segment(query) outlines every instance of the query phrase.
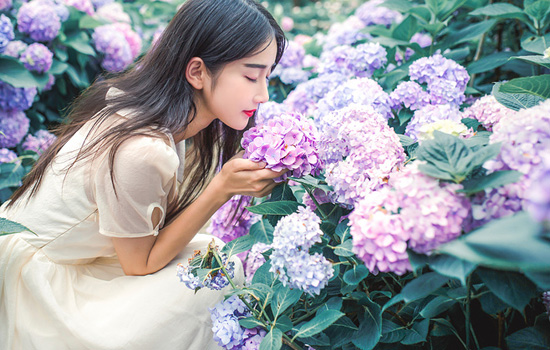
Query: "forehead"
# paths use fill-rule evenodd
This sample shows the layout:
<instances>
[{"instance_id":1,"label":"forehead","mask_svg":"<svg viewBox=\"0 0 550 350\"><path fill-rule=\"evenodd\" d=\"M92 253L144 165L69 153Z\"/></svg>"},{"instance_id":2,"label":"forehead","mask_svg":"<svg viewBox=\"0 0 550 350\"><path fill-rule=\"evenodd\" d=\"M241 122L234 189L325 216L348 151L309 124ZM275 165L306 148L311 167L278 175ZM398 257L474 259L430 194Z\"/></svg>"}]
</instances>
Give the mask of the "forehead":
<instances>
[{"instance_id":1,"label":"forehead","mask_svg":"<svg viewBox=\"0 0 550 350\"><path fill-rule=\"evenodd\" d=\"M243 67L249 68L266 69L270 69L275 63L277 52L277 45L275 40L271 40L271 42L267 43L263 46L257 52L250 56L234 61L238 64Z\"/></svg>"}]
</instances>

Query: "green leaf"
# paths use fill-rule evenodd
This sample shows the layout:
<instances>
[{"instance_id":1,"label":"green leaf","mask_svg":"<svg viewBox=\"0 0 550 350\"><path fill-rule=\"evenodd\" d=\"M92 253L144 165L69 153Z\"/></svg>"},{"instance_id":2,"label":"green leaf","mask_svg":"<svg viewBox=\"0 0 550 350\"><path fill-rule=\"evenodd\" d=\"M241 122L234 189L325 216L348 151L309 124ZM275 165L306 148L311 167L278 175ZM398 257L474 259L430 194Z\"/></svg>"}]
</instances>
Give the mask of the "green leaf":
<instances>
[{"instance_id":1,"label":"green leaf","mask_svg":"<svg viewBox=\"0 0 550 350\"><path fill-rule=\"evenodd\" d=\"M278 215L282 216L285 215L289 215L297 211L298 208L303 205L294 201L279 201L277 202L266 202L253 206L246 207L249 211L256 214L265 215Z\"/></svg>"},{"instance_id":2,"label":"green leaf","mask_svg":"<svg viewBox=\"0 0 550 350\"><path fill-rule=\"evenodd\" d=\"M245 328L250 329L257 327L264 327L263 323L255 318L253 317L249 317L247 318L239 319L239 325Z\"/></svg>"},{"instance_id":3,"label":"green leaf","mask_svg":"<svg viewBox=\"0 0 550 350\"><path fill-rule=\"evenodd\" d=\"M425 319L419 322L415 322L412 327L404 338L401 342L402 344L407 345L416 344L425 341L428 333L430 320L429 319Z\"/></svg>"},{"instance_id":4,"label":"green leaf","mask_svg":"<svg viewBox=\"0 0 550 350\"><path fill-rule=\"evenodd\" d=\"M514 79L502 84L499 90L503 93L518 94L529 94L534 95L540 97L544 99L550 98L550 75L541 75L532 77L518 78Z\"/></svg>"},{"instance_id":5,"label":"green leaf","mask_svg":"<svg viewBox=\"0 0 550 350\"><path fill-rule=\"evenodd\" d=\"M54 59L52 63L52 65L48 73L56 75L59 75L65 72L68 66L68 64L55 59Z\"/></svg>"},{"instance_id":6,"label":"green leaf","mask_svg":"<svg viewBox=\"0 0 550 350\"><path fill-rule=\"evenodd\" d=\"M433 299L424 307L420 313L421 316L427 319L433 318L438 315L447 310L455 304L457 303L457 300L451 299L446 296L438 296Z\"/></svg>"},{"instance_id":7,"label":"green leaf","mask_svg":"<svg viewBox=\"0 0 550 350\"><path fill-rule=\"evenodd\" d=\"M18 88L41 87L45 86L48 80L48 75L46 74L38 75L40 74L34 74L25 68L23 64L14 58L5 56L0 57L0 80L1 80L13 86Z\"/></svg>"},{"instance_id":8,"label":"green leaf","mask_svg":"<svg viewBox=\"0 0 550 350\"><path fill-rule=\"evenodd\" d=\"M352 342L356 346L361 350L370 350L374 348L381 338L382 326L381 310L379 305L371 301L367 297L364 316L355 337Z\"/></svg>"},{"instance_id":9,"label":"green leaf","mask_svg":"<svg viewBox=\"0 0 550 350\"><path fill-rule=\"evenodd\" d=\"M469 74L476 74L490 71L503 65L508 62L509 58L516 54L513 52L503 51L505 52L499 52L482 57L478 60L471 63L467 66L467 70Z\"/></svg>"},{"instance_id":10,"label":"green leaf","mask_svg":"<svg viewBox=\"0 0 550 350\"><path fill-rule=\"evenodd\" d=\"M503 171L497 171L482 177L476 178L462 182L464 183L461 184L465 187L461 190L456 191L465 193L469 195L488 189L497 188L508 184L517 182L523 175L522 173L517 171L511 170L507 170Z\"/></svg>"},{"instance_id":11,"label":"green leaf","mask_svg":"<svg viewBox=\"0 0 550 350\"><path fill-rule=\"evenodd\" d=\"M296 201L296 199L290 186L287 182L282 182L275 187L272 192L269 201L274 201L272 202L279 201Z\"/></svg>"},{"instance_id":12,"label":"green leaf","mask_svg":"<svg viewBox=\"0 0 550 350\"><path fill-rule=\"evenodd\" d=\"M340 310L343 304L343 300L342 297L332 297L326 301L317 312L317 314L325 310Z\"/></svg>"},{"instance_id":13,"label":"green leaf","mask_svg":"<svg viewBox=\"0 0 550 350\"><path fill-rule=\"evenodd\" d=\"M273 240L273 235L274 229L267 219L263 219L253 224L250 228L249 234L253 237L256 243L260 242L266 244L271 244Z\"/></svg>"},{"instance_id":14,"label":"green leaf","mask_svg":"<svg viewBox=\"0 0 550 350\"><path fill-rule=\"evenodd\" d=\"M405 13L410 10L413 6L410 1L406 0L386 0L378 6L383 7L400 12Z\"/></svg>"},{"instance_id":15,"label":"green leaf","mask_svg":"<svg viewBox=\"0 0 550 350\"><path fill-rule=\"evenodd\" d=\"M546 290L550 290L550 272L543 272L527 271L523 273L540 288Z\"/></svg>"},{"instance_id":16,"label":"green leaf","mask_svg":"<svg viewBox=\"0 0 550 350\"><path fill-rule=\"evenodd\" d=\"M550 253L550 243L541 236L542 226L533 220L527 212L520 212L513 215L494 220L473 231L439 247L439 251L476 264L504 270L543 271L550 271L548 260Z\"/></svg>"},{"instance_id":17,"label":"green leaf","mask_svg":"<svg viewBox=\"0 0 550 350\"><path fill-rule=\"evenodd\" d=\"M93 29L104 24L105 23L103 23L88 15L84 15L86 16L82 16L79 20L79 28L84 29Z\"/></svg>"},{"instance_id":18,"label":"green leaf","mask_svg":"<svg viewBox=\"0 0 550 350\"><path fill-rule=\"evenodd\" d=\"M277 328L272 328L266 335L260 344L259 350L277 350L281 349L282 345L282 339L283 333Z\"/></svg>"},{"instance_id":19,"label":"green leaf","mask_svg":"<svg viewBox=\"0 0 550 350\"><path fill-rule=\"evenodd\" d=\"M327 329L323 332L328 336L330 340L330 344L333 349L339 348L345 344L349 344L350 343L354 333L359 329L348 317L344 316L340 318Z\"/></svg>"},{"instance_id":20,"label":"green leaf","mask_svg":"<svg viewBox=\"0 0 550 350\"><path fill-rule=\"evenodd\" d=\"M534 64L542 66L548 68L550 68L550 58L545 58L544 56L536 55L530 55L528 56L523 56L511 57L511 59L517 59Z\"/></svg>"},{"instance_id":21,"label":"green leaf","mask_svg":"<svg viewBox=\"0 0 550 350\"><path fill-rule=\"evenodd\" d=\"M221 251L229 256L232 256L251 249L254 244L256 243L253 237L249 235L245 235L237 238L229 242L223 247Z\"/></svg>"},{"instance_id":22,"label":"green leaf","mask_svg":"<svg viewBox=\"0 0 550 350\"><path fill-rule=\"evenodd\" d=\"M345 219L337 225L335 232L335 234L339 237L341 241L345 241L347 237L350 233L349 219Z\"/></svg>"},{"instance_id":23,"label":"green leaf","mask_svg":"<svg viewBox=\"0 0 550 350\"><path fill-rule=\"evenodd\" d=\"M451 34L446 38L445 42L451 46L455 46L462 43L467 42L475 41L490 30L496 24L497 20L492 19L488 20L466 26L466 27Z\"/></svg>"},{"instance_id":24,"label":"green leaf","mask_svg":"<svg viewBox=\"0 0 550 350\"><path fill-rule=\"evenodd\" d=\"M270 302L273 295L273 289L266 284L262 283L254 283L248 287L247 288L252 295L259 299L260 299L262 304L264 303L268 304Z\"/></svg>"},{"instance_id":25,"label":"green leaf","mask_svg":"<svg viewBox=\"0 0 550 350\"><path fill-rule=\"evenodd\" d=\"M310 185L310 186L324 190L325 192L329 191L333 191L332 187L327 185L324 181L321 181L314 177L310 175L306 175L306 176L300 178L290 177L288 179L299 183L305 185Z\"/></svg>"},{"instance_id":26,"label":"green leaf","mask_svg":"<svg viewBox=\"0 0 550 350\"><path fill-rule=\"evenodd\" d=\"M11 187L16 187L20 186L21 180L25 174L25 170L23 166L19 163L0 163L0 189ZM0 138L4 137L0 133Z\"/></svg>"},{"instance_id":27,"label":"green leaf","mask_svg":"<svg viewBox=\"0 0 550 350\"><path fill-rule=\"evenodd\" d=\"M310 337L319 333L326 329L345 314L336 310L326 310L320 313L319 313L312 319L301 326L295 336L296 337L301 338Z\"/></svg>"},{"instance_id":28,"label":"green leaf","mask_svg":"<svg viewBox=\"0 0 550 350\"><path fill-rule=\"evenodd\" d=\"M414 114L413 111L412 111L408 109L401 109L398 113L398 117L400 125L404 125L406 123L412 118Z\"/></svg>"},{"instance_id":29,"label":"green leaf","mask_svg":"<svg viewBox=\"0 0 550 350\"><path fill-rule=\"evenodd\" d=\"M68 36L62 43L67 46L72 48L77 51L83 54L93 56L95 57L96 53L95 51L89 43L90 39L88 35L84 31L80 31L76 33Z\"/></svg>"},{"instance_id":30,"label":"green leaf","mask_svg":"<svg viewBox=\"0 0 550 350\"><path fill-rule=\"evenodd\" d=\"M548 12L550 8L550 1L544 0L539 0L529 5L524 8L524 12L536 21L534 22L540 24L540 22L545 16ZM535 28L539 28L536 25Z\"/></svg>"},{"instance_id":31,"label":"green leaf","mask_svg":"<svg viewBox=\"0 0 550 350\"><path fill-rule=\"evenodd\" d=\"M520 330L512 334L505 338L507 345L509 350L546 350L550 349L550 340L548 334L544 334L535 327L529 327Z\"/></svg>"},{"instance_id":32,"label":"green leaf","mask_svg":"<svg viewBox=\"0 0 550 350\"><path fill-rule=\"evenodd\" d=\"M542 55L547 48L550 47L550 33L543 36L529 35L522 37L521 46L524 50Z\"/></svg>"},{"instance_id":33,"label":"green leaf","mask_svg":"<svg viewBox=\"0 0 550 350\"><path fill-rule=\"evenodd\" d=\"M415 6L408 10L408 12L425 23L427 24L431 21L432 15L430 11L427 7L421 6Z\"/></svg>"},{"instance_id":34,"label":"green leaf","mask_svg":"<svg viewBox=\"0 0 550 350\"><path fill-rule=\"evenodd\" d=\"M518 7L511 4L505 3L495 3L474 10L469 13L469 15L476 16L485 16L505 18L525 18L525 15L522 9Z\"/></svg>"},{"instance_id":35,"label":"green leaf","mask_svg":"<svg viewBox=\"0 0 550 350\"><path fill-rule=\"evenodd\" d=\"M281 314L287 309L291 306L298 302L302 294L301 290L295 289L290 289L287 285L286 287L280 284L275 287L273 300L271 306L273 313L276 317Z\"/></svg>"},{"instance_id":36,"label":"green leaf","mask_svg":"<svg viewBox=\"0 0 550 350\"><path fill-rule=\"evenodd\" d=\"M268 286L271 286L273 282L273 276L271 272L270 273L271 264L269 260L268 260L256 270L253 276L252 281L253 285L258 284L264 284Z\"/></svg>"},{"instance_id":37,"label":"green leaf","mask_svg":"<svg viewBox=\"0 0 550 350\"><path fill-rule=\"evenodd\" d=\"M285 315L280 315L277 319L274 326L280 330L284 333L290 331L293 327L293 323L289 317Z\"/></svg>"},{"instance_id":38,"label":"green leaf","mask_svg":"<svg viewBox=\"0 0 550 350\"><path fill-rule=\"evenodd\" d=\"M484 268L480 268L476 273L490 290L500 299L507 304L522 312L525 307L533 297L537 295L537 288L533 283L524 276L516 272L492 270Z\"/></svg>"},{"instance_id":39,"label":"green leaf","mask_svg":"<svg viewBox=\"0 0 550 350\"><path fill-rule=\"evenodd\" d=\"M469 274L476 268L476 265L470 262L464 260L458 259L455 257L447 255L441 255L432 259L429 265L432 269L440 274L448 277L455 278L461 281L462 285L466 285L466 279Z\"/></svg>"},{"instance_id":40,"label":"green leaf","mask_svg":"<svg viewBox=\"0 0 550 350\"><path fill-rule=\"evenodd\" d=\"M343 278L344 282L345 282L352 285L356 285L358 284L369 275L369 272L365 265L354 265L352 268L345 272Z\"/></svg>"},{"instance_id":41,"label":"green leaf","mask_svg":"<svg viewBox=\"0 0 550 350\"><path fill-rule=\"evenodd\" d=\"M383 317L382 322L382 337L380 340L381 343L395 343L400 342L404 338L407 333L407 331L404 326L395 323Z\"/></svg>"},{"instance_id":42,"label":"green leaf","mask_svg":"<svg viewBox=\"0 0 550 350\"><path fill-rule=\"evenodd\" d=\"M513 79L507 83L503 83L497 82L493 87L492 94L501 104L510 109L517 111L521 109L527 109L539 104L540 102L546 99L533 94L525 93L506 93L501 90L503 85L512 82L517 79L525 79L523 78L517 78ZM537 77L531 77L534 78L539 78Z\"/></svg>"},{"instance_id":43,"label":"green leaf","mask_svg":"<svg viewBox=\"0 0 550 350\"><path fill-rule=\"evenodd\" d=\"M396 39L405 41L409 42L413 35L418 32L420 28L419 28L417 20L413 15L407 15L400 24L395 27L392 33L392 37Z\"/></svg>"},{"instance_id":44,"label":"green leaf","mask_svg":"<svg viewBox=\"0 0 550 350\"><path fill-rule=\"evenodd\" d=\"M356 254L352 251L353 247L353 244L352 239L348 239L343 243L339 245L335 248L334 253L339 256L348 257L353 256Z\"/></svg>"},{"instance_id":45,"label":"green leaf","mask_svg":"<svg viewBox=\"0 0 550 350\"><path fill-rule=\"evenodd\" d=\"M27 231L32 233L35 234L33 231L26 227L25 226L13 221L4 218L0 218L0 236L4 235L17 233Z\"/></svg>"},{"instance_id":46,"label":"green leaf","mask_svg":"<svg viewBox=\"0 0 550 350\"><path fill-rule=\"evenodd\" d=\"M408 282L402 290L400 294L402 294L405 302L409 303L409 302L424 298L440 288L448 282L449 278L441 275L435 272L429 272L418 277Z\"/></svg>"}]
</instances>

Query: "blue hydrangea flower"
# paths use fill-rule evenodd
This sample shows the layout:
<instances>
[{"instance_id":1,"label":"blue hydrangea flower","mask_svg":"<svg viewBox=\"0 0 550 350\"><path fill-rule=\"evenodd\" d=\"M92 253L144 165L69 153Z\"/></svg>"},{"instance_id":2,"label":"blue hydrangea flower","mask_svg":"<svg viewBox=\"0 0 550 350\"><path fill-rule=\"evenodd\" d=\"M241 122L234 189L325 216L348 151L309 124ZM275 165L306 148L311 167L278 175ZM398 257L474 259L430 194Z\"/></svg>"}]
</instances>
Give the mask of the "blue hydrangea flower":
<instances>
[{"instance_id":1,"label":"blue hydrangea flower","mask_svg":"<svg viewBox=\"0 0 550 350\"><path fill-rule=\"evenodd\" d=\"M219 269L206 275L204 279L198 278L196 271L200 266L191 264L194 259L200 255L200 251L195 251L194 255L188 260L189 265L177 264L177 275L184 284L189 288L194 290L205 287L214 290L219 290L230 284L228 279L221 269ZM230 278L234 278L234 273L235 263L232 261L228 261L228 258L226 254L219 252L218 254ZM212 255L210 259L215 259Z\"/></svg>"},{"instance_id":2,"label":"blue hydrangea flower","mask_svg":"<svg viewBox=\"0 0 550 350\"><path fill-rule=\"evenodd\" d=\"M386 50L378 43L368 43L355 46L357 47L347 46L338 46L329 51L325 51L321 54L320 61L318 68L320 74L338 73L348 77L371 77L376 70L381 68L387 63Z\"/></svg>"},{"instance_id":3,"label":"blue hydrangea flower","mask_svg":"<svg viewBox=\"0 0 550 350\"><path fill-rule=\"evenodd\" d=\"M61 20L55 8L55 3L48 0L35 0L23 4L19 10L17 17L18 28L20 32L28 34L33 40L43 42L48 42L52 40L57 36L61 26Z\"/></svg>"},{"instance_id":4,"label":"blue hydrangea flower","mask_svg":"<svg viewBox=\"0 0 550 350\"><path fill-rule=\"evenodd\" d=\"M44 73L50 69L53 61L53 54L45 45L38 43L34 43L29 45L21 55L20 60L28 70L33 71L40 73Z\"/></svg>"},{"instance_id":5,"label":"blue hydrangea flower","mask_svg":"<svg viewBox=\"0 0 550 350\"><path fill-rule=\"evenodd\" d=\"M416 80L420 83L427 83L429 87L432 82L438 81L441 79L453 82L455 82L458 89L464 91L469 80L469 76L465 68L461 66L454 61L446 58L439 54L436 54L430 57L424 57L413 62L409 68L409 74L412 80Z\"/></svg>"},{"instance_id":6,"label":"blue hydrangea flower","mask_svg":"<svg viewBox=\"0 0 550 350\"><path fill-rule=\"evenodd\" d=\"M28 131L30 122L29 120L23 112L15 110L8 111L0 109L0 147L5 148L9 148L14 147L19 144Z\"/></svg>"},{"instance_id":7,"label":"blue hydrangea flower","mask_svg":"<svg viewBox=\"0 0 550 350\"><path fill-rule=\"evenodd\" d=\"M328 283L334 272L331 263L322 255L318 253L310 255L308 250L315 243L321 242L320 220L309 207L300 207L297 212L282 218L275 227L272 247L274 252L270 255L271 265L270 271L276 274L283 285L299 289L311 295L318 294Z\"/></svg>"},{"instance_id":8,"label":"blue hydrangea flower","mask_svg":"<svg viewBox=\"0 0 550 350\"><path fill-rule=\"evenodd\" d=\"M10 41L14 39L14 30L13 25L8 17L3 14L0 14L0 53L2 53Z\"/></svg>"},{"instance_id":9,"label":"blue hydrangea flower","mask_svg":"<svg viewBox=\"0 0 550 350\"><path fill-rule=\"evenodd\" d=\"M6 163L11 162L17 159L17 154L13 151L6 148L1 148L0 151L0 163ZM2 136L3 135L0 135L0 139Z\"/></svg>"},{"instance_id":10,"label":"blue hydrangea flower","mask_svg":"<svg viewBox=\"0 0 550 350\"><path fill-rule=\"evenodd\" d=\"M0 81L0 109L5 111L10 110L17 110L22 111L28 109L32 104L37 93L37 89L35 87L27 88L16 88L9 84L2 81Z\"/></svg>"},{"instance_id":11,"label":"blue hydrangea flower","mask_svg":"<svg viewBox=\"0 0 550 350\"><path fill-rule=\"evenodd\" d=\"M366 26L358 17L351 15L343 22L337 22L332 24L328 31L327 35L320 38L319 41L321 42L324 51L330 50L337 46L344 45L354 45L357 41L371 38L370 34L360 32Z\"/></svg>"},{"instance_id":12,"label":"blue hydrangea flower","mask_svg":"<svg viewBox=\"0 0 550 350\"><path fill-rule=\"evenodd\" d=\"M415 82L411 81L406 81L398 84L394 91L390 93L390 98L392 109L400 110L403 106L412 110L416 110L430 104L430 96L420 85Z\"/></svg>"}]
</instances>

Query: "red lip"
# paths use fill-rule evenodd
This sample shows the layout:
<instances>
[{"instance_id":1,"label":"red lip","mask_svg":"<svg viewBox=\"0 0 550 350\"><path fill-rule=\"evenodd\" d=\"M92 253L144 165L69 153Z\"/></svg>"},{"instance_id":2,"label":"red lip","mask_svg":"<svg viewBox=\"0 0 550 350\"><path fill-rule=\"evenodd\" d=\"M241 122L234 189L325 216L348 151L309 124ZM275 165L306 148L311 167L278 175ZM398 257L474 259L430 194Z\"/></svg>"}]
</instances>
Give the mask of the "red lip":
<instances>
[{"instance_id":1,"label":"red lip","mask_svg":"<svg viewBox=\"0 0 550 350\"><path fill-rule=\"evenodd\" d=\"M256 110L256 109L252 110L249 110L243 111L248 117L252 117Z\"/></svg>"}]
</instances>

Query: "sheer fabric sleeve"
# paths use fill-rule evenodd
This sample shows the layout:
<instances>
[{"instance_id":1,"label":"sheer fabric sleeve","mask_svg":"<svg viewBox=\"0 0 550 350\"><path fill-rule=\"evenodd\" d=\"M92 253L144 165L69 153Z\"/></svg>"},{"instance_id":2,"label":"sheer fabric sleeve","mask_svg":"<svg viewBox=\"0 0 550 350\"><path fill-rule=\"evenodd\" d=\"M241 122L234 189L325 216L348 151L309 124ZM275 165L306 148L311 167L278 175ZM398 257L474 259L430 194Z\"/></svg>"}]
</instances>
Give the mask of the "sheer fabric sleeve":
<instances>
[{"instance_id":1,"label":"sheer fabric sleeve","mask_svg":"<svg viewBox=\"0 0 550 350\"><path fill-rule=\"evenodd\" d=\"M114 189L110 173L107 154L98 166L94 181L94 186L99 222L99 233L111 237L140 237L157 234L164 221L169 193L174 185L179 159L174 149L165 143L162 139L154 137L138 136L124 142L117 151L114 162ZM155 226L153 222L153 212L158 222Z\"/></svg>"}]
</instances>

